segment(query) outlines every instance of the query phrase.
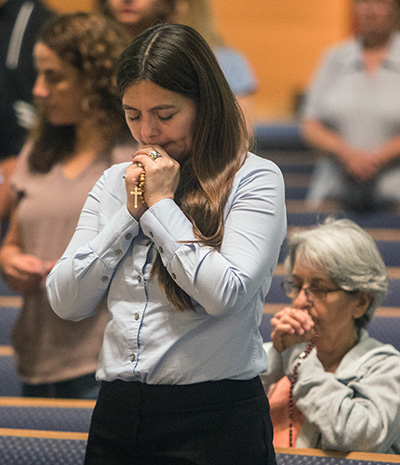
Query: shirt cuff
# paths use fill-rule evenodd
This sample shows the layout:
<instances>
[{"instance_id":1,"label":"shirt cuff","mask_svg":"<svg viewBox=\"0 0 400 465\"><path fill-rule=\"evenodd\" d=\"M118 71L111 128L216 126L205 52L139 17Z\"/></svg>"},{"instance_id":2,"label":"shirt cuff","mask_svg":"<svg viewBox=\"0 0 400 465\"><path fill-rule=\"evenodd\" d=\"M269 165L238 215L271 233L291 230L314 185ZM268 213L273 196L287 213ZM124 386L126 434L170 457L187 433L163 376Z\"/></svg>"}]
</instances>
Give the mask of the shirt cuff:
<instances>
[{"instance_id":1,"label":"shirt cuff","mask_svg":"<svg viewBox=\"0 0 400 465\"><path fill-rule=\"evenodd\" d=\"M113 217L100 232L90 243L90 247L102 261L105 264L110 267L114 267L125 254L129 247L134 237L136 237L139 231L139 224L130 214L125 204Z\"/></svg>"},{"instance_id":2,"label":"shirt cuff","mask_svg":"<svg viewBox=\"0 0 400 465\"><path fill-rule=\"evenodd\" d=\"M157 249L160 253L164 263L170 263L177 250L186 243L192 243L198 241L193 232L193 227L191 223L177 205L173 199L165 199L156 203L145 212L140 219L140 225L144 234L152 240L153 240Z\"/></svg>"}]
</instances>

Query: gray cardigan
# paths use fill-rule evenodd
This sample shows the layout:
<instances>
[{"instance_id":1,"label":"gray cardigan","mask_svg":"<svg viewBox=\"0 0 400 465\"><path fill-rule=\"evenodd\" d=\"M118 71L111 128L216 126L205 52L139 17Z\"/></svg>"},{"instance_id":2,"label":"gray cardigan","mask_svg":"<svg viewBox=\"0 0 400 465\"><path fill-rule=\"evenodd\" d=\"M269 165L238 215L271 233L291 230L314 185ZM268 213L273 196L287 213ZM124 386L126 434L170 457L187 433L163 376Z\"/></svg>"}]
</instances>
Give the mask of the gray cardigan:
<instances>
[{"instance_id":1,"label":"gray cardigan","mask_svg":"<svg viewBox=\"0 0 400 465\"><path fill-rule=\"evenodd\" d=\"M395 454L400 454L400 354L393 346L381 343L369 336L367 330L362 330L358 344L349 351L342 360L335 374L326 372L318 359L315 348L298 368L298 377L293 392L296 404L306 417L295 447L309 447L327 450L356 451ZM277 352L270 342L263 344L268 356L269 372L261 375L266 392L270 386L285 375L290 375L297 358L305 348L306 344L295 345L281 353Z\"/></svg>"}]
</instances>

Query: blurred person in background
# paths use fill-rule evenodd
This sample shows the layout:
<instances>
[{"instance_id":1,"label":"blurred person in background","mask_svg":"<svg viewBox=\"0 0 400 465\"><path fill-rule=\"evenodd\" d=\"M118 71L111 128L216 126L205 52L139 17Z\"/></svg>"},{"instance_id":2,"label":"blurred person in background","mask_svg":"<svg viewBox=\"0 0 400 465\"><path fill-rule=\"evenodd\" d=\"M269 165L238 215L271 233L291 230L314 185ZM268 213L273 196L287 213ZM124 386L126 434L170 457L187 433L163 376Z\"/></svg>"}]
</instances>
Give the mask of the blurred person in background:
<instances>
[{"instance_id":1,"label":"blurred person in background","mask_svg":"<svg viewBox=\"0 0 400 465\"><path fill-rule=\"evenodd\" d=\"M173 22L185 24L192 27L200 33L207 41L213 50L228 82L243 110L248 121L248 129L251 129L251 123L253 119L253 96L257 90L258 84L254 71L246 57L240 52L226 44L216 28L212 7L209 0L176 0L175 16Z\"/></svg>"},{"instance_id":2,"label":"blurred person in background","mask_svg":"<svg viewBox=\"0 0 400 465\"><path fill-rule=\"evenodd\" d=\"M302 127L305 140L322 155L316 162L315 170L308 197L309 207L317 209L325 198L339 200L346 209L357 211L369 211L391 206L400 202L400 91L400 34L397 30L400 14L400 0L353 0L357 32L356 36L330 49L325 55L306 97Z\"/></svg>"},{"instance_id":3,"label":"blurred person in background","mask_svg":"<svg viewBox=\"0 0 400 465\"><path fill-rule=\"evenodd\" d=\"M96 0L95 7L99 12L115 20L125 28L133 39L146 29L156 24L170 22L171 18L175 13L176 3L177 0Z\"/></svg>"},{"instance_id":4,"label":"blurred person in background","mask_svg":"<svg viewBox=\"0 0 400 465\"><path fill-rule=\"evenodd\" d=\"M213 50L228 82L243 110L248 121L248 129L251 134L251 124L253 113L253 95L256 91L258 86L254 71L245 56L234 49L226 45L217 31L214 21L212 8L208 0L97 0L97 9L102 13L113 18L123 25L133 38L147 28L155 24L171 22L185 24L197 30L207 41Z\"/></svg>"},{"instance_id":5,"label":"blurred person in background","mask_svg":"<svg viewBox=\"0 0 400 465\"><path fill-rule=\"evenodd\" d=\"M45 4L39 0L0 0L0 118L0 168L3 174L3 181L0 185L0 229L2 224L4 229L8 218L10 206L9 182L17 161L17 156L25 142L29 130L32 126L35 115L35 110L32 103L32 90L36 77L36 73L33 62L33 49L38 31L42 25L52 14Z\"/></svg>"},{"instance_id":6,"label":"blurred person in background","mask_svg":"<svg viewBox=\"0 0 400 465\"><path fill-rule=\"evenodd\" d=\"M23 383L23 394L27 396L96 398L98 388L95 372L105 324L105 311L100 310L96 316L80 323L67 322L56 316L49 305L44 286L45 277L61 256L74 232L80 212L88 193L104 170L114 162L130 160L133 146L125 124L115 77L118 59L129 41L118 25L100 15L84 13L56 16L47 23L39 35L34 48L34 62L38 73L33 92L38 109L37 121L29 139L22 151L12 181L15 202L12 212L9 229L0 252L0 268L3 277L10 287L24 297L21 313L13 330L12 338L18 372Z\"/></svg>"},{"instance_id":7,"label":"blurred person in background","mask_svg":"<svg viewBox=\"0 0 400 465\"><path fill-rule=\"evenodd\" d=\"M369 337L367 327L377 309L382 303L388 290L388 279L385 265L374 241L368 234L352 221L328 219L325 223L308 230L293 231L288 238L288 251L285 265L289 276L283 287L293 304L275 314L271 321L272 327L271 342L263 344L268 356L269 372L262 375L265 389L270 401L275 447L319 448L324 450L357 451L400 454L400 354L393 346Z\"/></svg>"}]
</instances>

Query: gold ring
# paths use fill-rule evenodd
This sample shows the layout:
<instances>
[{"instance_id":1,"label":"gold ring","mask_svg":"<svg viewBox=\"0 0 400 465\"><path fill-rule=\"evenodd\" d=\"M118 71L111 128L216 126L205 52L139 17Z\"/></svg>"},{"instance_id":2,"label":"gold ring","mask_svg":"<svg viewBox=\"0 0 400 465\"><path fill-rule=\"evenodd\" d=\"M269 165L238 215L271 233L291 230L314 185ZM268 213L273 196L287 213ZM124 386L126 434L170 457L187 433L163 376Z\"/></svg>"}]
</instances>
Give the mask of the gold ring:
<instances>
[{"instance_id":1,"label":"gold ring","mask_svg":"<svg viewBox=\"0 0 400 465\"><path fill-rule=\"evenodd\" d=\"M149 156L153 161L162 156L161 155L161 154L155 150L151 151Z\"/></svg>"}]
</instances>

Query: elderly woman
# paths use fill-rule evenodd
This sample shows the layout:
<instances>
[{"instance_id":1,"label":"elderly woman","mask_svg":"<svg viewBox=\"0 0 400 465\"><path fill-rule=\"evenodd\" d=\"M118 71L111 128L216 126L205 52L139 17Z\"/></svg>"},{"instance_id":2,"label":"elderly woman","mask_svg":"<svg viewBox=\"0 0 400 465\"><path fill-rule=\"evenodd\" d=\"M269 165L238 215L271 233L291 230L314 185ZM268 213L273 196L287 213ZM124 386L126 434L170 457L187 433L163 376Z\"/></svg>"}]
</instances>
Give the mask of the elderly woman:
<instances>
[{"instance_id":1,"label":"elderly woman","mask_svg":"<svg viewBox=\"0 0 400 465\"><path fill-rule=\"evenodd\" d=\"M285 283L286 294L292 299L292 305L276 313L271 321L273 328L271 342L263 345L268 355L269 371L263 377L264 387L270 398L272 419L275 433L274 447L295 446L347 451L365 451L396 454L400 452L400 354L390 345L383 344L369 336L366 327L376 309L382 302L387 291L388 283L385 266L372 238L351 220L330 220L312 229L292 233L289 237L286 265L290 279Z\"/></svg>"}]
</instances>

